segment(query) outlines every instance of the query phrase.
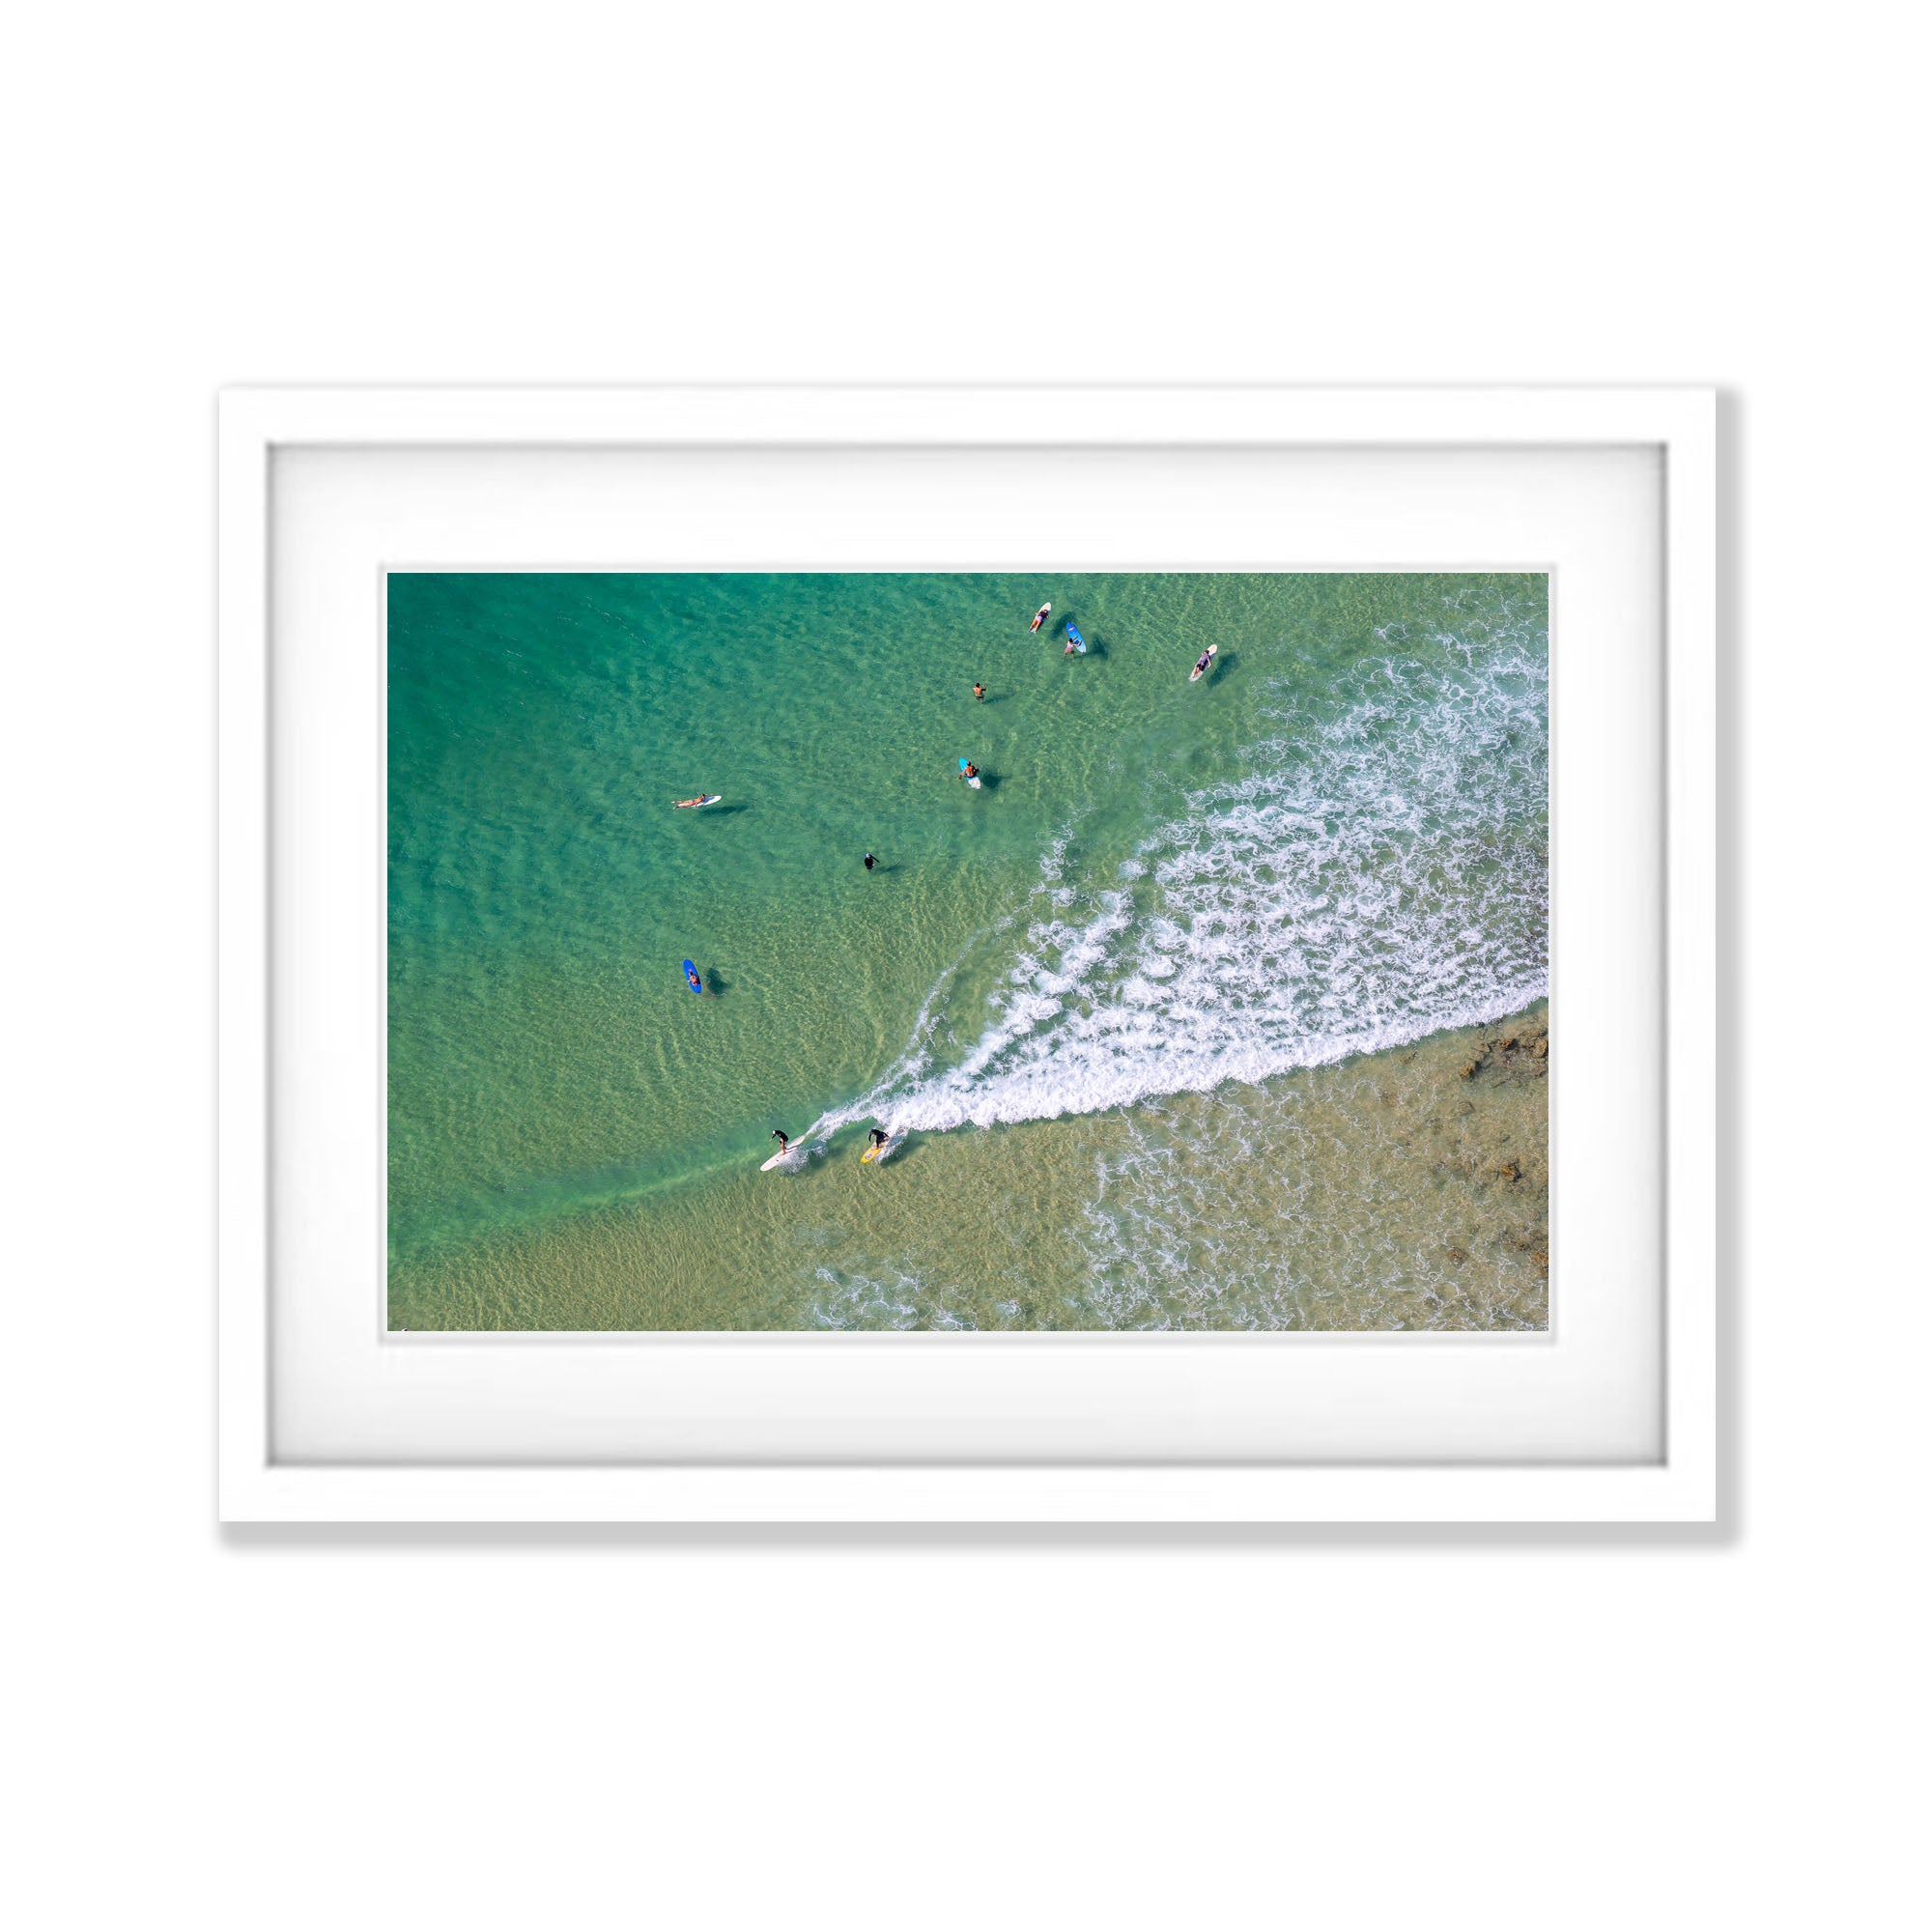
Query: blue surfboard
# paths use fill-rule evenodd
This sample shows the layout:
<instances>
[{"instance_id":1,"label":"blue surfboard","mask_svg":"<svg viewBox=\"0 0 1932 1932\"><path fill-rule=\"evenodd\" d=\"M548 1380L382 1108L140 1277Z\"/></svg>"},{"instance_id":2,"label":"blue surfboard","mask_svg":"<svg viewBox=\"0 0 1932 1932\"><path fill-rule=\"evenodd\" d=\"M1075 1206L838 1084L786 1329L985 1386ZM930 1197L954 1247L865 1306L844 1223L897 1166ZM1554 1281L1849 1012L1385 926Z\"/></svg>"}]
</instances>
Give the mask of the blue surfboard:
<instances>
[{"instance_id":1,"label":"blue surfboard","mask_svg":"<svg viewBox=\"0 0 1932 1932\"><path fill-rule=\"evenodd\" d=\"M688 989L696 994L701 994L703 989L701 980L694 963L687 959L682 962Z\"/></svg>"},{"instance_id":2,"label":"blue surfboard","mask_svg":"<svg viewBox=\"0 0 1932 1932\"><path fill-rule=\"evenodd\" d=\"M1065 629L1065 634L1070 647L1079 654L1086 654L1088 647L1085 639L1075 624L1068 620Z\"/></svg>"}]
</instances>

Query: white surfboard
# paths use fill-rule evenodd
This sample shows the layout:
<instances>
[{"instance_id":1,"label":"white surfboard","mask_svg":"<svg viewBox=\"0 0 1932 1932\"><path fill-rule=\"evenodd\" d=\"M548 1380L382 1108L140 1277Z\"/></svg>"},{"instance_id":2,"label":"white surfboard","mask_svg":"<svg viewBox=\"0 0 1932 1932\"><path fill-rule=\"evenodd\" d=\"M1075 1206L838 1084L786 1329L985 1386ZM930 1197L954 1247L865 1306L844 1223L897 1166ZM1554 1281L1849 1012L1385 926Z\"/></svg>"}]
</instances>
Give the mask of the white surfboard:
<instances>
[{"instance_id":1,"label":"white surfboard","mask_svg":"<svg viewBox=\"0 0 1932 1932\"><path fill-rule=\"evenodd\" d=\"M1041 628L1052 610L1051 602L1047 602L1041 606L1032 621L1030 631L1037 634Z\"/></svg>"},{"instance_id":2,"label":"white surfboard","mask_svg":"<svg viewBox=\"0 0 1932 1932\"><path fill-rule=\"evenodd\" d=\"M723 794L712 794L701 796L694 800L673 802L673 809L699 809L713 805L722 801Z\"/></svg>"},{"instance_id":3,"label":"white surfboard","mask_svg":"<svg viewBox=\"0 0 1932 1932\"><path fill-rule=\"evenodd\" d=\"M795 1144L762 1162L760 1171L771 1171L784 1165L802 1160L806 1150Z\"/></svg>"}]
</instances>

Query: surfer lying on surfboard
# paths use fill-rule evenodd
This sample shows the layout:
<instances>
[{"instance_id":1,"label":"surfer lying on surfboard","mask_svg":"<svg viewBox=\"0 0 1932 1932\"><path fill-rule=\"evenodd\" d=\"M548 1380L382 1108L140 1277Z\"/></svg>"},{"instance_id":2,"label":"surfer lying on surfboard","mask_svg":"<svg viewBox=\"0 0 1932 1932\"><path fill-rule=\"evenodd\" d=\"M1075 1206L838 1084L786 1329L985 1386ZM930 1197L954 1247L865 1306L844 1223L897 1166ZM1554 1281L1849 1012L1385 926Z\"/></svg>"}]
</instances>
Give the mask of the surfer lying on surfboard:
<instances>
[{"instance_id":1,"label":"surfer lying on surfboard","mask_svg":"<svg viewBox=\"0 0 1932 1932\"><path fill-rule=\"evenodd\" d=\"M722 798L722 794L700 794L688 799L673 802L674 809L686 809L700 808L719 802Z\"/></svg>"},{"instance_id":2,"label":"surfer lying on surfboard","mask_svg":"<svg viewBox=\"0 0 1932 1932\"><path fill-rule=\"evenodd\" d=\"M1218 643L1210 644L1196 663L1190 674L1190 682L1199 680L1208 669L1218 650Z\"/></svg>"},{"instance_id":3,"label":"surfer lying on surfboard","mask_svg":"<svg viewBox=\"0 0 1932 1932\"><path fill-rule=\"evenodd\" d=\"M1030 633L1037 633L1050 613L1052 607L1050 601L1041 605L1035 615L1030 626Z\"/></svg>"},{"instance_id":4,"label":"surfer lying on surfboard","mask_svg":"<svg viewBox=\"0 0 1932 1932\"><path fill-rule=\"evenodd\" d=\"M696 994L702 995L704 989L699 973L692 961L687 960L683 962L684 973L690 990Z\"/></svg>"}]
</instances>

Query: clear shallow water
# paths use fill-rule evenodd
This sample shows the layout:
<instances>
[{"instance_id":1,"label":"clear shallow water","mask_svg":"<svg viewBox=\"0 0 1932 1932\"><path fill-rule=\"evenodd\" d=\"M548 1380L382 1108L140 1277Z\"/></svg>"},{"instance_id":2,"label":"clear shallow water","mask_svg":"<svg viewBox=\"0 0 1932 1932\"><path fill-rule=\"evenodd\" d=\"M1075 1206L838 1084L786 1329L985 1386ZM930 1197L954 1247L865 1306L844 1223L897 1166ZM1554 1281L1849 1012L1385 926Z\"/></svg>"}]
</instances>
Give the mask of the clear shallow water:
<instances>
[{"instance_id":1,"label":"clear shallow water","mask_svg":"<svg viewBox=\"0 0 1932 1932\"><path fill-rule=\"evenodd\" d=\"M1244 1293L1240 1253L1217 1247L1220 1290L1204 1301L1200 1256L1151 1266L1106 1163L1175 1106L1206 1105L1229 1132L1214 1160L1237 1172L1283 1132L1300 1070L1520 1011L1547 989L1547 601L1542 578L1359 576L860 577L395 575L390 581L390 1319L409 1327L890 1325L1039 1325L1295 1322L1320 1304L1349 1326L1368 1305L1279 1269L1272 1296ZM1311 1146L1296 1177L1270 1160L1248 1247L1274 1245L1322 1156ZM794 1174L758 1175L773 1124L831 1141ZM862 1120L914 1130L895 1162L859 1170ZM1386 1181L1358 1189L1346 1217L1367 1232L1390 1222ZM1190 688L1186 669L1208 640L1222 645L1214 675ZM1059 623L1071 615L1093 648L1066 659ZM1011 1208L989 1222L970 1203L1005 1189ZM725 794L703 813L669 809L699 789ZM702 968L712 998L684 989L684 957ZM987 774L978 794L957 781L961 754ZM1228 1205L1210 1188L1188 1212L1210 1220ZM1032 638L1027 619L1051 595L1053 627ZM931 1292L936 1252L953 1303Z\"/></svg>"}]
</instances>

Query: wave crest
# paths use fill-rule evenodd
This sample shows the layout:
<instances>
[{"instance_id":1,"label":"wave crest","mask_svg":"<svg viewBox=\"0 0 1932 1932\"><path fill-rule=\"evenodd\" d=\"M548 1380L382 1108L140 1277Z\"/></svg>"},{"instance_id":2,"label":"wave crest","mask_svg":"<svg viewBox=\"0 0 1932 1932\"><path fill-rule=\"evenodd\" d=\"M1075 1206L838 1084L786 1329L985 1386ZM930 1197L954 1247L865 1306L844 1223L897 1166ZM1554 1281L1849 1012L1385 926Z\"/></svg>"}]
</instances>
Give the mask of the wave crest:
<instances>
[{"instance_id":1,"label":"wave crest","mask_svg":"<svg viewBox=\"0 0 1932 1932\"><path fill-rule=\"evenodd\" d=\"M1161 824L1103 876L1081 876L1065 835L1048 851L1028 906L1009 923L1021 933L980 1019L946 1011L952 974L933 987L905 1053L867 1095L824 1117L814 1133L870 1116L898 1130L1012 1122L1126 1106L1151 1095L1253 1081L1514 1013L1548 992L1548 647L1540 626L1468 642L1438 637L1424 662L1392 656L1358 668L1331 723L1306 719L1293 684L1270 688L1275 735L1250 751L1241 778L1187 795L1187 811ZM936 1052L946 1036L963 1049L946 1065Z\"/></svg>"}]
</instances>

